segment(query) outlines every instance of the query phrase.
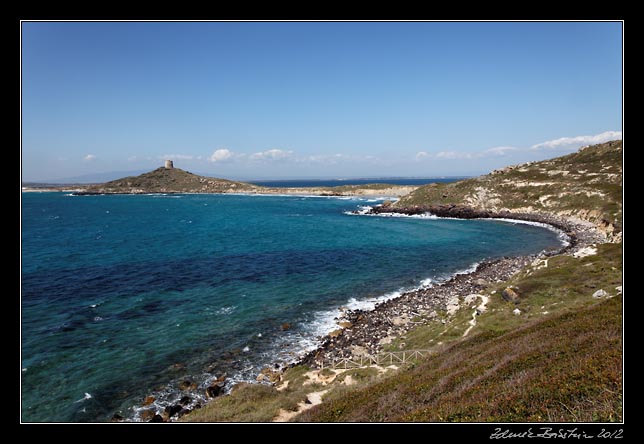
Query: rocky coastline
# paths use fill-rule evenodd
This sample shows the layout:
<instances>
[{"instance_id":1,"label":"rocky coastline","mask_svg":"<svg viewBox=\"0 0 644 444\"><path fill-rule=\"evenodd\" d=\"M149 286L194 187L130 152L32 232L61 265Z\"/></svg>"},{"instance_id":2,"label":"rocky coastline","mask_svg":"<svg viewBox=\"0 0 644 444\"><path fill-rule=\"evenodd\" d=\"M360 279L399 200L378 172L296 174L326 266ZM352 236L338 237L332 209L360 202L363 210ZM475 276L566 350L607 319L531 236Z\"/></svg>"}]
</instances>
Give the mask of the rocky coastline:
<instances>
[{"instance_id":1,"label":"rocky coastline","mask_svg":"<svg viewBox=\"0 0 644 444\"><path fill-rule=\"evenodd\" d=\"M404 293L399 297L378 303L372 311L354 310L344 311L338 318L338 324L341 328L330 333L318 348L309 353L294 365L324 366L340 359L363 355L376 355L395 339L403 337L410 330L420 324L440 320L440 314L458 309L459 300L482 291L491 284L504 282L517 272L537 259L561 253L572 253L602 240L602 235L591 225L543 214L479 211L469 207L452 205L438 205L427 207L398 208L391 205L379 205L362 214L377 216L392 214L411 216L429 214L434 216L467 219L491 218L535 222L552 227L565 235L566 241L562 248L528 256L510 257L482 262L471 272L459 273L446 281ZM404 341L399 344L404 348Z\"/></svg>"},{"instance_id":2,"label":"rocky coastline","mask_svg":"<svg viewBox=\"0 0 644 444\"><path fill-rule=\"evenodd\" d=\"M476 266L474 270L456 274L448 280L404 293L397 297L377 304L372 311L340 309L337 319L338 328L322 339L318 347L287 367L305 365L314 368L326 367L339 359L362 356L375 356L397 339L400 348L405 349L404 335L420 324L432 322L446 322L442 314L456 311L466 296L481 292L491 285L503 282L528 265L544 257L565 253L572 254L593 244L607 241L604 234L592 224L582 221L541 214L481 211L468 207L452 205L400 208L387 204L374 207L367 212L355 213L373 216L384 216L391 214L412 216L430 213L435 216L465 219L486 218L507 219L545 224L564 234L565 241L561 248L529 256L509 257L484 261ZM149 421L171 421L186 414L189 410L178 405L167 408L161 415L157 414L150 418L140 418ZM285 369L277 365L263 369L257 378L258 382L277 384L281 379L281 374ZM216 383L216 393L207 390L207 398L213 398L224 394L225 381L222 377Z\"/></svg>"}]
</instances>

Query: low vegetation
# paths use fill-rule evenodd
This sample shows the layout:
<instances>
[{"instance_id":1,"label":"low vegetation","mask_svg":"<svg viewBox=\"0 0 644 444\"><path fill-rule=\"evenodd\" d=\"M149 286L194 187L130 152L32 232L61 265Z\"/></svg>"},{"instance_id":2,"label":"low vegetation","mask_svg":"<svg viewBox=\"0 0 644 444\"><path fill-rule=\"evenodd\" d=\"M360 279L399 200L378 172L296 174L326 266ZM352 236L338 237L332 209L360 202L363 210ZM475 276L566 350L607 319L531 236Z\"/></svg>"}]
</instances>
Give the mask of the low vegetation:
<instances>
[{"instance_id":1,"label":"low vegetation","mask_svg":"<svg viewBox=\"0 0 644 444\"><path fill-rule=\"evenodd\" d=\"M509 282L522 293L518 304L503 301L500 290L508 283L487 289L490 300L487 311L478 317L476 327L467 337L462 338L473 310L463 309L445 325L440 321L411 330L403 339L408 348L435 348L436 354L418 361L416 365L370 384L362 389L330 393L322 404L300 415L298 421L444 421L541 422L620 421L622 417L621 341L622 309L621 283L622 255L620 243L601 245L596 255L580 258L565 256L552 258L549 267L531 267ZM610 298L593 298L592 294L602 288Z\"/></svg>"},{"instance_id":2,"label":"low vegetation","mask_svg":"<svg viewBox=\"0 0 644 444\"><path fill-rule=\"evenodd\" d=\"M229 192L233 191L240 192L257 190L263 188L252 184L196 175L178 168L167 169L162 167L138 176L131 176L101 184L87 187L86 192L107 193L187 193L201 192L205 193L218 192Z\"/></svg>"},{"instance_id":3,"label":"low vegetation","mask_svg":"<svg viewBox=\"0 0 644 444\"><path fill-rule=\"evenodd\" d=\"M384 372L374 367L344 371L316 371L300 366L288 370L283 376L280 389L263 385L244 385L234 390L231 396L219 398L182 419L190 421L271 421L284 411L299 412L288 419L306 422L348 421L353 422L622 422L622 324L622 191L621 140L586 148L565 157L507 168L482 177L453 183L424 186L399 201L398 206L427 206L433 204L468 205L482 210L533 212L578 218L592 223L606 234L608 242L594 246L586 255L558 255L537 260L506 281L491 284L480 293L489 298L486 308L471 325L476 304L464 306L454 314L441 313L431 322L422 323L387 346L392 350L431 349L434 353L398 369ZM309 394L325 389L321 404L301 408ZM506 287L512 287L519 299L510 303L501 296Z\"/></svg>"},{"instance_id":4,"label":"low vegetation","mask_svg":"<svg viewBox=\"0 0 644 444\"><path fill-rule=\"evenodd\" d=\"M621 296L575 311L546 318L506 332L487 330L447 347L440 353L423 360L415 366L361 388L327 396L322 404L302 413L296 420L316 422L334 421L383 422L414 421L517 422L532 421L541 422L620 421L622 417L621 402Z\"/></svg>"},{"instance_id":5,"label":"low vegetation","mask_svg":"<svg viewBox=\"0 0 644 444\"><path fill-rule=\"evenodd\" d=\"M622 141L614 141L589 147L568 155L540 162L531 162L498 170L484 176L451 183L440 183L423 186L401 199L395 206L402 207L442 204L467 205L480 210L500 211L505 210L579 217L594 223L611 226L611 230L621 231L622 209Z\"/></svg>"}]
</instances>

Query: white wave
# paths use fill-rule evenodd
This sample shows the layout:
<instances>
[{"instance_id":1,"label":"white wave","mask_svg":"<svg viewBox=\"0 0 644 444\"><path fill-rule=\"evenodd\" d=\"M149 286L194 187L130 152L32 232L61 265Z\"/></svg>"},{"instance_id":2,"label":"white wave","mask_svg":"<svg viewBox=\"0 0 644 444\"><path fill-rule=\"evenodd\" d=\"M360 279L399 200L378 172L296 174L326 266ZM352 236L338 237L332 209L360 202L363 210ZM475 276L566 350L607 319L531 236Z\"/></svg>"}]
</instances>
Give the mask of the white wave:
<instances>
[{"instance_id":1,"label":"white wave","mask_svg":"<svg viewBox=\"0 0 644 444\"><path fill-rule=\"evenodd\" d=\"M373 208L369 207L358 207L359 209L353 212L349 211L345 212L345 214L354 215L361 215L375 217L401 218L420 219L439 219L438 217L428 212L420 214L413 215L409 215L402 213L382 213L372 214L368 212ZM440 218L441 219L457 219L455 218Z\"/></svg>"},{"instance_id":2,"label":"white wave","mask_svg":"<svg viewBox=\"0 0 644 444\"><path fill-rule=\"evenodd\" d=\"M78 400L74 402L76 403L82 402L84 401L92 398L92 395L89 393L85 392L83 398L82 398Z\"/></svg>"},{"instance_id":3,"label":"white wave","mask_svg":"<svg viewBox=\"0 0 644 444\"><path fill-rule=\"evenodd\" d=\"M499 221L517 224L521 224L535 226L547 229L556 233L561 244L565 247L570 245L570 237L562 230L549 224L541 222L504 218L484 218L466 219L450 217L439 217L428 212L416 215L409 215L402 213L386 213L370 214L369 211L373 208L366 206L358 206L358 210L354 211L347 211L343 214L354 215L360 215L378 217L409 218L416 219L426 219L457 220L466 220Z\"/></svg>"},{"instance_id":4,"label":"white wave","mask_svg":"<svg viewBox=\"0 0 644 444\"><path fill-rule=\"evenodd\" d=\"M237 306L225 306L227 307L223 307L215 311L215 314L220 315L228 315L234 311L236 307Z\"/></svg>"},{"instance_id":5,"label":"white wave","mask_svg":"<svg viewBox=\"0 0 644 444\"><path fill-rule=\"evenodd\" d=\"M96 322L99 322L104 320L104 318L100 316L95 316L93 320Z\"/></svg>"},{"instance_id":6,"label":"white wave","mask_svg":"<svg viewBox=\"0 0 644 444\"><path fill-rule=\"evenodd\" d=\"M519 224L535 226L547 229L556 233L561 244L565 247L570 246L570 237L562 230L552 225L546 223L533 221L520 220L516 219L502 218L491 218L486 220L500 221L515 224Z\"/></svg>"},{"instance_id":7,"label":"white wave","mask_svg":"<svg viewBox=\"0 0 644 444\"><path fill-rule=\"evenodd\" d=\"M242 350L244 352L249 352L250 350L249 346L245 346Z\"/></svg>"}]
</instances>

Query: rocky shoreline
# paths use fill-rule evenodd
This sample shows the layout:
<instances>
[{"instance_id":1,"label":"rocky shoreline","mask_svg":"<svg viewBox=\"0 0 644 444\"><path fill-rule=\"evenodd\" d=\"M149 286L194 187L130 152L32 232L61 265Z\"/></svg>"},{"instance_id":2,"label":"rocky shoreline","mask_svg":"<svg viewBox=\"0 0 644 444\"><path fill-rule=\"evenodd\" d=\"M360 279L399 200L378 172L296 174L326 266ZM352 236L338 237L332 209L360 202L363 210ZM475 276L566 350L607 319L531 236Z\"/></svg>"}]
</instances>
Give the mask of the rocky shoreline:
<instances>
[{"instance_id":1,"label":"rocky shoreline","mask_svg":"<svg viewBox=\"0 0 644 444\"><path fill-rule=\"evenodd\" d=\"M565 234L568 242L560 249L542 252L536 255L513 257L485 261L477 265L474 271L455 275L447 281L405 293L399 297L377 304L372 311L357 310L345 311L337 321L342 328L326 336L320 346L293 365L306 365L318 367L329 364L336 360L353 356L375 355L383 351L384 346L401 337L419 324L431 322L440 319L439 313L458 309L459 301L471 294L479 293L491 284L503 282L538 258L564 253L571 254L594 243L605 241L604 237L592 224L540 214L480 211L467 207L452 205L439 205L428 207L397 208L390 205L382 205L360 214L373 215L399 214L411 216L429 213L434 216L464 219L487 218L508 219L546 224Z\"/></svg>"},{"instance_id":2,"label":"rocky shoreline","mask_svg":"<svg viewBox=\"0 0 644 444\"><path fill-rule=\"evenodd\" d=\"M566 241L561 248L529 256L509 257L481 262L473 271L456 274L448 280L404 293L398 297L377 304L372 311L342 309L337 319L338 328L322 338L320 346L287 367L306 365L313 368L325 367L342 358L376 355L396 339L402 339L406 333L420 324L432 322L447 322L441 314L455 312L466 296L481 292L491 284L503 282L537 259L563 253L572 254L595 243L605 242L605 237L593 224L541 214L480 211L471 208L452 205L400 208L385 204L357 214L380 216L391 214L412 216L430 213L438 217L447 217L463 219L488 218L535 222L552 227L565 235ZM145 421L170 421L189 412L187 408L178 405L168 407L162 415L157 414L150 418L139 418ZM280 381L283 370L276 364L273 368L267 367L257 376L257 381L274 384ZM207 398L212 398L223 394L225 382L223 377L215 383L217 389L216 393L207 392ZM400 348L405 349L404 342L400 342ZM123 418L112 418L117 421Z\"/></svg>"}]
</instances>

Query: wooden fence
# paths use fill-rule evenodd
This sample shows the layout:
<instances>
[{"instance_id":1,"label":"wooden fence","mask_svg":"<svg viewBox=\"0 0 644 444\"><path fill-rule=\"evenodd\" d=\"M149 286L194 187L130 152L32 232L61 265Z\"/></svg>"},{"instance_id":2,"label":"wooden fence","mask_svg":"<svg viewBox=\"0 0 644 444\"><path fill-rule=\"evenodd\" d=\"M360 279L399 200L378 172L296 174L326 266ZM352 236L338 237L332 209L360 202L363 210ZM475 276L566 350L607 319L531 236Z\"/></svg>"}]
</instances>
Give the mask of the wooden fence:
<instances>
[{"instance_id":1,"label":"wooden fence","mask_svg":"<svg viewBox=\"0 0 644 444\"><path fill-rule=\"evenodd\" d=\"M347 358L342 358L327 362L322 361L319 365L321 369L325 368L338 369L347 369L365 367L375 365L382 366L404 364L408 362L417 360L432 353L430 350L406 350L404 351L383 352L375 356L354 356Z\"/></svg>"}]
</instances>

